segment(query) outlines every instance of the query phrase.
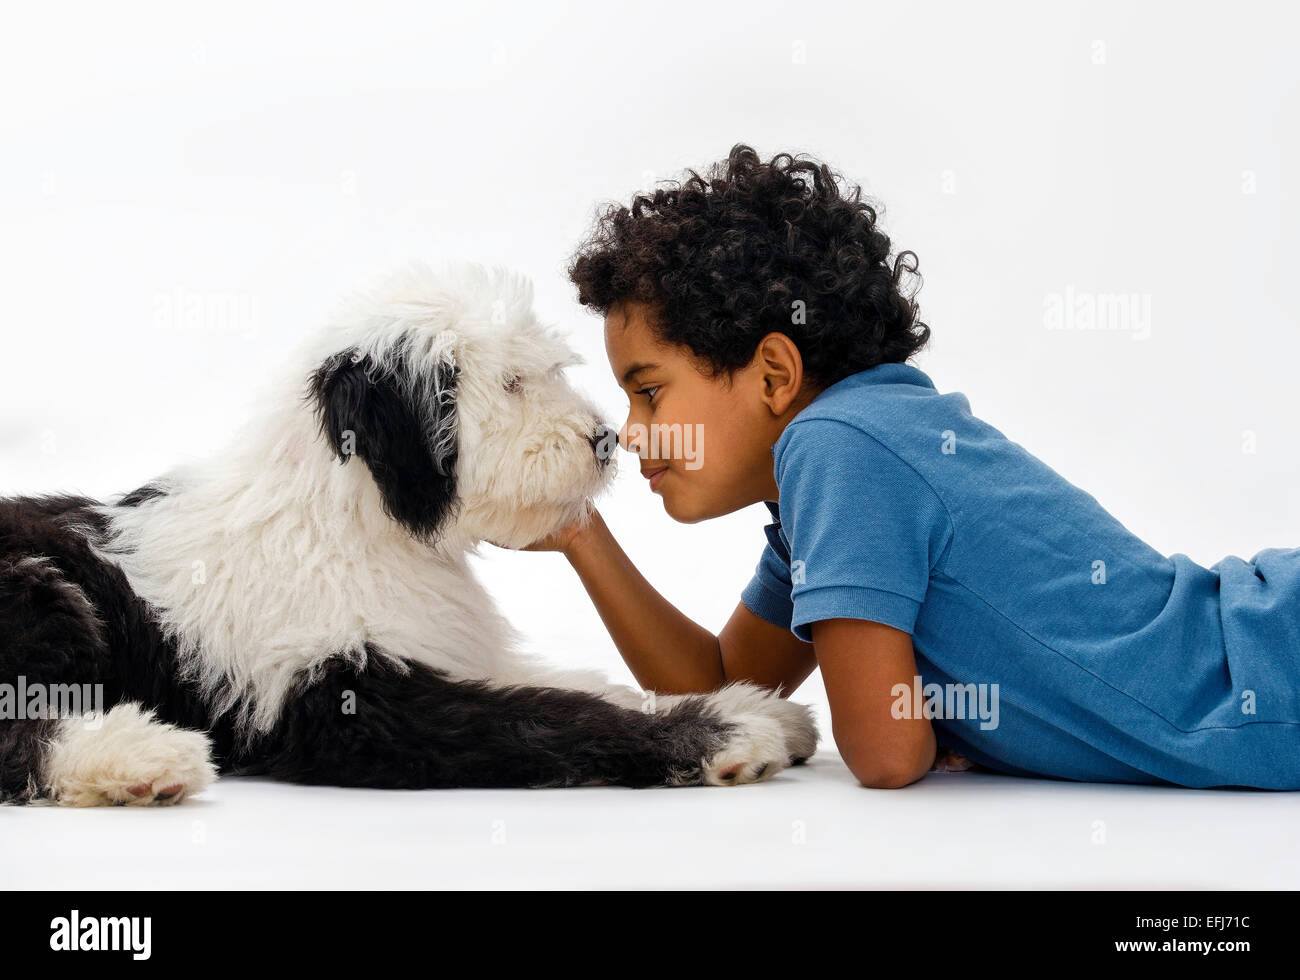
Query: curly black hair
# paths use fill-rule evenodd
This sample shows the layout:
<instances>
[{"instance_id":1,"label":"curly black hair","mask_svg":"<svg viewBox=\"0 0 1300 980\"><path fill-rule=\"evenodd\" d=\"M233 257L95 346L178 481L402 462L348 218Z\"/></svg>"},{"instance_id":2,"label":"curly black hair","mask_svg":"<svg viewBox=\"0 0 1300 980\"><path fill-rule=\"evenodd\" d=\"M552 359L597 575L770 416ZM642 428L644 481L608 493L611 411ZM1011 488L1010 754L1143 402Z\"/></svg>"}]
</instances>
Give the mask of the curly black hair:
<instances>
[{"instance_id":1,"label":"curly black hair","mask_svg":"<svg viewBox=\"0 0 1300 980\"><path fill-rule=\"evenodd\" d=\"M762 337L772 331L788 335L800 351L806 378L820 388L882 363L906 361L928 342L931 329L918 319L919 306L899 284L904 272L919 277L915 252L903 251L889 265L890 239L877 225L878 207L863 199L858 185L839 186L843 178L823 163L782 152L764 164L751 146L738 144L704 176L688 168L686 179L633 198L631 208L612 203L599 210L590 234L573 255L567 271L582 304L602 314L628 299L649 304L654 332L661 340L688 347L717 377L749 364Z\"/></svg>"}]
</instances>

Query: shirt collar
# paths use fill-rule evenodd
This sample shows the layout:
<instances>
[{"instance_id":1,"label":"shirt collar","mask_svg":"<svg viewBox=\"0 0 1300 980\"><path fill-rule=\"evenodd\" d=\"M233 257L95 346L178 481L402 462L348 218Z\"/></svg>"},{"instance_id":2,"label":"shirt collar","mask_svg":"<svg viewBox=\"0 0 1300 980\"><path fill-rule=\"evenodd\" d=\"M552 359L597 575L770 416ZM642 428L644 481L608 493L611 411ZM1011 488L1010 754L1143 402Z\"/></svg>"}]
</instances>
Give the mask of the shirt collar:
<instances>
[{"instance_id":1,"label":"shirt collar","mask_svg":"<svg viewBox=\"0 0 1300 980\"><path fill-rule=\"evenodd\" d=\"M845 377L818 394L811 404L843 386L870 384L912 384L932 388L936 387L927 374L913 365L903 362L887 362Z\"/></svg>"},{"instance_id":2,"label":"shirt collar","mask_svg":"<svg viewBox=\"0 0 1300 980\"><path fill-rule=\"evenodd\" d=\"M886 362L848 376L829 386L816 396L805 410L814 406L831 392L840 388L868 384L910 384L935 389L934 383L926 373L913 365L902 362ZM764 501L775 523L780 524L780 518L778 502ZM769 450L775 461L776 442Z\"/></svg>"},{"instance_id":3,"label":"shirt collar","mask_svg":"<svg viewBox=\"0 0 1300 980\"><path fill-rule=\"evenodd\" d=\"M818 393L805 409L811 408L833 391L845 387L868 384L911 384L935 389L934 383L926 373L913 365L902 362L887 362L845 377ZM775 503L765 501L773 516L777 516ZM777 442L770 449L770 454L775 458Z\"/></svg>"}]
</instances>

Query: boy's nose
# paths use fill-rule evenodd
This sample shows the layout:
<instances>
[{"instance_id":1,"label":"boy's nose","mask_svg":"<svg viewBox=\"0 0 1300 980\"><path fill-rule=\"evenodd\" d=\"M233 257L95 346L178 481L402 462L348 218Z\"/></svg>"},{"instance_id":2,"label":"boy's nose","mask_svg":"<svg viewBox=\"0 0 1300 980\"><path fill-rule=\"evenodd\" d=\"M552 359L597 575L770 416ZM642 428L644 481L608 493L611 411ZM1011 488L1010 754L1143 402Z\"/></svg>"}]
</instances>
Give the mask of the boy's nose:
<instances>
[{"instance_id":1,"label":"boy's nose","mask_svg":"<svg viewBox=\"0 0 1300 980\"><path fill-rule=\"evenodd\" d=\"M649 458L649 447L645 444L649 436L649 443L657 446L657 442L652 433L648 433L646 424L641 422L632 423L630 413L628 419L623 425L619 432L619 444L627 451L638 456L643 460Z\"/></svg>"}]
</instances>

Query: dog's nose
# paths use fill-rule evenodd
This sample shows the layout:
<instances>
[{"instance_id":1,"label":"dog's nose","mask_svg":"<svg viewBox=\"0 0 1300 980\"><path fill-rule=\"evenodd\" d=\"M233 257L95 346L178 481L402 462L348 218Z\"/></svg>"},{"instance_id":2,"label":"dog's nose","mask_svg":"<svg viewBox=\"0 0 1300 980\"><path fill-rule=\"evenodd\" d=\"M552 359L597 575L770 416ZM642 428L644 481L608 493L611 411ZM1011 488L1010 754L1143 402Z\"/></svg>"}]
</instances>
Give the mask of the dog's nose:
<instances>
[{"instance_id":1,"label":"dog's nose","mask_svg":"<svg viewBox=\"0 0 1300 980\"><path fill-rule=\"evenodd\" d=\"M597 425L593 433L587 437L598 460L603 464L608 464L618 446L618 431L610 426L602 423Z\"/></svg>"}]
</instances>

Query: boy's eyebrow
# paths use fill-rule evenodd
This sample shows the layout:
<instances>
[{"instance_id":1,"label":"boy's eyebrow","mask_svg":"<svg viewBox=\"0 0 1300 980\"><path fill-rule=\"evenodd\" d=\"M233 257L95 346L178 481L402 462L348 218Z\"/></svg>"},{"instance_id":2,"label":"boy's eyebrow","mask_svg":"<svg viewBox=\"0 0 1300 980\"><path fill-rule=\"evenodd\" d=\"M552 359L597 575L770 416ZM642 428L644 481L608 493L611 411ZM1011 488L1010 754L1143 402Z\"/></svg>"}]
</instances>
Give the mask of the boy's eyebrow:
<instances>
[{"instance_id":1,"label":"boy's eyebrow","mask_svg":"<svg viewBox=\"0 0 1300 980\"><path fill-rule=\"evenodd\" d=\"M631 366L624 374L622 380L624 384L628 383L634 375L641 371L658 367L658 365L645 363L641 363Z\"/></svg>"}]
</instances>

